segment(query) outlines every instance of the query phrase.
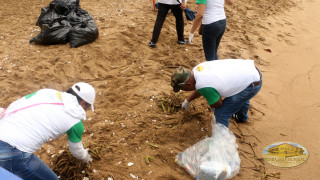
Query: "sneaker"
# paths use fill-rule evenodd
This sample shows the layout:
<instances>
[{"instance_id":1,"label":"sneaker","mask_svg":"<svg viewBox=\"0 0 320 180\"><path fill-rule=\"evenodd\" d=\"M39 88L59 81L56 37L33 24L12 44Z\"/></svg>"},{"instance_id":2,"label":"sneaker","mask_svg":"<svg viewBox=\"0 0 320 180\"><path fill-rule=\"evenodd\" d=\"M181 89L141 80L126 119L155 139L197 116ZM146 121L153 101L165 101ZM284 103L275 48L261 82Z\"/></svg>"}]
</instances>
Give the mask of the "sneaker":
<instances>
[{"instance_id":1,"label":"sneaker","mask_svg":"<svg viewBox=\"0 0 320 180\"><path fill-rule=\"evenodd\" d=\"M152 41L150 42L149 43L150 48L155 48L156 44L157 43L153 43Z\"/></svg>"},{"instance_id":2,"label":"sneaker","mask_svg":"<svg viewBox=\"0 0 320 180\"><path fill-rule=\"evenodd\" d=\"M235 120L237 123L242 122L244 122L240 120L239 116L235 113L236 114L232 114L231 118Z\"/></svg>"},{"instance_id":3,"label":"sneaker","mask_svg":"<svg viewBox=\"0 0 320 180\"><path fill-rule=\"evenodd\" d=\"M184 45L188 43L189 41L185 39L181 41L177 41L178 44L180 45Z\"/></svg>"}]
</instances>

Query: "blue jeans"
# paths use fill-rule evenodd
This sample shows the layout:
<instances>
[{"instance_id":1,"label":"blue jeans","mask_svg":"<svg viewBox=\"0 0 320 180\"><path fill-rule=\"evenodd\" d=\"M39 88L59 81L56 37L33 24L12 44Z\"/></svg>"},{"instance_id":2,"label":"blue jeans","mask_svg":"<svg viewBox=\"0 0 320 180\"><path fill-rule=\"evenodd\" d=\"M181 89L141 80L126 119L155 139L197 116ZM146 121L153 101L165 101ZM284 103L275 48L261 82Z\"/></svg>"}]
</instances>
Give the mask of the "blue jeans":
<instances>
[{"instance_id":1,"label":"blue jeans","mask_svg":"<svg viewBox=\"0 0 320 180\"><path fill-rule=\"evenodd\" d=\"M237 113L238 116L240 121L245 122L247 121L248 117L248 111L250 106L250 102L249 100L255 96L260 90L262 85L262 81L261 84L257 86L249 87L235 95L225 98L221 107L220 108L216 108L215 111L216 122L225 125L227 128L229 125L229 120L232 115L233 114Z\"/></svg>"},{"instance_id":2,"label":"blue jeans","mask_svg":"<svg viewBox=\"0 0 320 180\"><path fill-rule=\"evenodd\" d=\"M20 177L25 180L58 180L58 178L56 174L43 162L36 156L31 153L22 152L9 144L2 141L0 141L0 166L6 169L19 177Z\"/></svg>"},{"instance_id":3,"label":"blue jeans","mask_svg":"<svg viewBox=\"0 0 320 180\"><path fill-rule=\"evenodd\" d=\"M206 60L209 61L214 60L218 60L218 58L217 51L221 40L226 28L226 19L222 20L221 20L208 24L202 25L202 40L205 56Z\"/></svg>"}]
</instances>

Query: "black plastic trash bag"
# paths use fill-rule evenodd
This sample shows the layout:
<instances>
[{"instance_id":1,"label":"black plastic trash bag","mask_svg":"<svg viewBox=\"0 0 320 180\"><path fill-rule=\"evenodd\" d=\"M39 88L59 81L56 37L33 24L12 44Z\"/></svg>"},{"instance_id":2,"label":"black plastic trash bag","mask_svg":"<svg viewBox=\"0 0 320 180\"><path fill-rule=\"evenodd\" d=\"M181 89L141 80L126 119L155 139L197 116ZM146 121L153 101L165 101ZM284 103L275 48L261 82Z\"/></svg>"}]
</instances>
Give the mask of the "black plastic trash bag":
<instances>
[{"instance_id":1,"label":"black plastic trash bag","mask_svg":"<svg viewBox=\"0 0 320 180\"><path fill-rule=\"evenodd\" d=\"M64 15L68 15L71 11L79 7L79 0L54 0L54 8L58 14Z\"/></svg>"},{"instance_id":2,"label":"black plastic trash bag","mask_svg":"<svg viewBox=\"0 0 320 180\"><path fill-rule=\"evenodd\" d=\"M79 46L93 42L98 36L98 30L94 21L93 20L89 20L78 25L74 26L70 29L69 35L69 39L71 47L74 48L79 47Z\"/></svg>"},{"instance_id":3,"label":"black plastic trash bag","mask_svg":"<svg viewBox=\"0 0 320 180\"><path fill-rule=\"evenodd\" d=\"M98 29L94 21L91 16L89 16L88 12L82 9L78 9L78 10L79 11L70 13L68 17L72 26L70 30L69 35L70 44L72 48L78 47L85 44L93 42L98 36L99 34Z\"/></svg>"},{"instance_id":4,"label":"black plastic trash bag","mask_svg":"<svg viewBox=\"0 0 320 180\"><path fill-rule=\"evenodd\" d=\"M43 24L41 26L41 32L35 37L30 40L30 43L34 42L37 44L47 45L52 44L50 45L57 44L65 44L69 42L69 38L68 35L71 28L71 27L70 23L66 20L60 20L62 21L57 21L51 25Z\"/></svg>"},{"instance_id":5,"label":"black plastic trash bag","mask_svg":"<svg viewBox=\"0 0 320 180\"><path fill-rule=\"evenodd\" d=\"M30 43L34 42L37 44L47 45L56 44L65 44L70 42L71 47L78 47L85 44L93 42L97 39L99 34L98 29L94 21L87 11L80 8L79 4L79 0L55 0L50 3L48 7L42 8L41 13L36 23L36 25L41 28L41 32L35 37L30 40Z\"/></svg>"}]
</instances>

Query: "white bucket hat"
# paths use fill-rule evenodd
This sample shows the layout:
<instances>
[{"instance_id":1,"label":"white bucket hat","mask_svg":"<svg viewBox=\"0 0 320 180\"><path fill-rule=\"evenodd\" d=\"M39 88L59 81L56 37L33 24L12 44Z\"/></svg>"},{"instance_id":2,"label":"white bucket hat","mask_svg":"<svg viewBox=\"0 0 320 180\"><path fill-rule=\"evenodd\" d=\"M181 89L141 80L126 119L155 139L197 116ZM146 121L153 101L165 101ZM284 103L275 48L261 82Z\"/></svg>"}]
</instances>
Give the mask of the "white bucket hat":
<instances>
[{"instance_id":1,"label":"white bucket hat","mask_svg":"<svg viewBox=\"0 0 320 180\"><path fill-rule=\"evenodd\" d=\"M72 90L80 97L85 101L90 104L91 104L92 111L94 111L95 92L95 90L90 84L82 82L78 82L80 83L77 83L72 86Z\"/></svg>"}]
</instances>

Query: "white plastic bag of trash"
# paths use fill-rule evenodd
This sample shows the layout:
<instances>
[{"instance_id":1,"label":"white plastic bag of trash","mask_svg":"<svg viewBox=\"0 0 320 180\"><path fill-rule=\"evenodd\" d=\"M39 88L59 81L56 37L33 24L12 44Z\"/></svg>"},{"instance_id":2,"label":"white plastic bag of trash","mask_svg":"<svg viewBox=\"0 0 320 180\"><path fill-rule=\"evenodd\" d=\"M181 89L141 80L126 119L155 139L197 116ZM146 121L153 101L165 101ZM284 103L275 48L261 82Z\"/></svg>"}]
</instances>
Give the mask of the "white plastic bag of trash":
<instances>
[{"instance_id":1,"label":"white plastic bag of trash","mask_svg":"<svg viewBox=\"0 0 320 180\"><path fill-rule=\"evenodd\" d=\"M232 132L228 128L221 124L215 122L215 116L213 116L212 127L212 136L206 138L190 147L183 152L179 153L176 157L176 162L182 167L190 174L198 180L222 180L229 179L233 177L239 172L240 166L240 158L238 152L238 146L236 143L236 138Z\"/></svg>"}]
</instances>

